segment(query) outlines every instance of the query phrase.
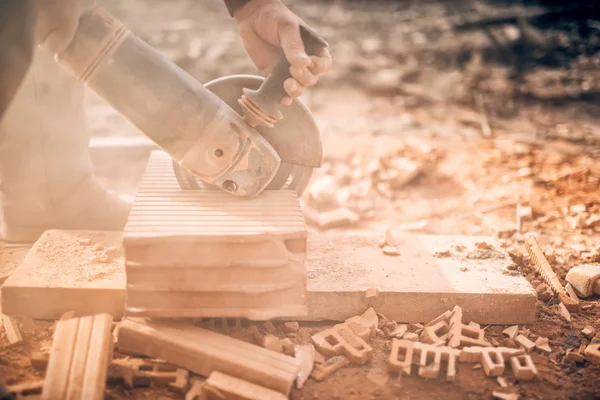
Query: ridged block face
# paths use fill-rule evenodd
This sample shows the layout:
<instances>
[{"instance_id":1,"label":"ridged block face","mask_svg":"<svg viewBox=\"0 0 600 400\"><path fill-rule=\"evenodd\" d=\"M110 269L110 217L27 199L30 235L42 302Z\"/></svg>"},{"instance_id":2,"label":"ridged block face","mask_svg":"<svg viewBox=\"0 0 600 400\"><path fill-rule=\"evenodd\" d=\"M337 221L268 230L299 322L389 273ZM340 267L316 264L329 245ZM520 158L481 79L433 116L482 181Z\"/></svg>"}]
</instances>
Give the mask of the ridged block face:
<instances>
[{"instance_id":1,"label":"ridged block face","mask_svg":"<svg viewBox=\"0 0 600 400\"><path fill-rule=\"evenodd\" d=\"M241 199L216 189L204 187L199 190L181 190L173 172L171 157L162 152L153 152L128 220L124 235L127 281L127 314L160 317L243 317L253 319L306 315L306 271L305 267L307 231L299 200L294 190L266 191L252 199Z\"/></svg>"}]
</instances>

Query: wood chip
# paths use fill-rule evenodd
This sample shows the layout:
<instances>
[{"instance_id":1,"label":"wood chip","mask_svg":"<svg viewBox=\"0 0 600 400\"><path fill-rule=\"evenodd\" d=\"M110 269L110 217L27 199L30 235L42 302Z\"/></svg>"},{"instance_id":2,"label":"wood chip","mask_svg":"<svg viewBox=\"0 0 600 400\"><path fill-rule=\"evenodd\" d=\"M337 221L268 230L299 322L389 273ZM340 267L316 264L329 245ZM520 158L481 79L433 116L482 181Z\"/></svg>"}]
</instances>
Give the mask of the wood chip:
<instances>
[{"instance_id":1,"label":"wood chip","mask_svg":"<svg viewBox=\"0 0 600 400\"><path fill-rule=\"evenodd\" d=\"M517 332L519 332L519 325L512 325L514 326L510 326L501 332L503 333L511 339L515 339L513 338L517 337Z\"/></svg>"}]
</instances>

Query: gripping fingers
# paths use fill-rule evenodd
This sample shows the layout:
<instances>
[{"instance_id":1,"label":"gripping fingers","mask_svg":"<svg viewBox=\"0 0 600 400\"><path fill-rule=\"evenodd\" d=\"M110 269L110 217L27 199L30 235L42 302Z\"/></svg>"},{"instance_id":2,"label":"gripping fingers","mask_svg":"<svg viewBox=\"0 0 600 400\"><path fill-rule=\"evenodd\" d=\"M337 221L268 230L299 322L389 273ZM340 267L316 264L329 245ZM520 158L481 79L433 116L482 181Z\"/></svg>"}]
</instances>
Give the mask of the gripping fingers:
<instances>
[{"instance_id":1,"label":"gripping fingers","mask_svg":"<svg viewBox=\"0 0 600 400\"><path fill-rule=\"evenodd\" d=\"M313 86L317 83L318 77L311 71L307 68L303 68L295 66L290 66L290 73L298 82L300 84L305 87Z\"/></svg>"},{"instance_id":2,"label":"gripping fingers","mask_svg":"<svg viewBox=\"0 0 600 400\"><path fill-rule=\"evenodd\" d=\"M318 56L311 56L312 64L308 67L314 75L319 75L326 72L331 68L332 62L332 58L327 48L324 48L320 51Z\"/></svg>"},{"instance_id":3,"label":"gripping fingers","mask_svg":"<svg viewBox=\"0 0 600 400\"><path fill-rule=\"evenodd\" d=\"M289 78L284 81L284 89L288 95L289 97L294 98L300 97L305 89L304 86L300 85L296 79L292 78Z\"/></svg>"}]
</instances>

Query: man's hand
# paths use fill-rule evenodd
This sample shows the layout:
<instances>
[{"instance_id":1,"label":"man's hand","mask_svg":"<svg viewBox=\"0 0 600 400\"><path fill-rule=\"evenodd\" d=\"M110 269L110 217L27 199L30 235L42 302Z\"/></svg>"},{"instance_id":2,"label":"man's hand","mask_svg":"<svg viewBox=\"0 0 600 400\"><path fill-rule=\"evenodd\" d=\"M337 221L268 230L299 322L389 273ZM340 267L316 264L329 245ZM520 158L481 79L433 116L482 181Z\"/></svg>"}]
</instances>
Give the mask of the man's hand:
<instances>
[{"instance_id":1,"label":"man's hand","mask_svg":"<svg viewBox=\"0 0 600 400\"><path fill-rule=\"evenodd\" d=\"M83 8L83 0L37 0L37 9L36 40L40 47L53 53L59 53L66 49L72 40L76 32L78 25L78 21Z\"/></svg>"},{"instance_id":2,"label":"man's hand","mask_svg":"<svg viewBox=\"0 0 600 400\"><path fill-rule=\"evenodd\" d=\"M288 95L280 102L285 105L290 105L293 98L301 96L305 88L316 84L319 75L325 72L330 68L332 60L328 50L324 48L318 56L307 56L301 37L299 26L304 23L279 0L252 0L238 10L234 14L243 43L250 58L265 76L272 71L280 57L282 50L291 66L290 71L291 77L284 82L284 89Z\"/></svg>"}]
</instances>

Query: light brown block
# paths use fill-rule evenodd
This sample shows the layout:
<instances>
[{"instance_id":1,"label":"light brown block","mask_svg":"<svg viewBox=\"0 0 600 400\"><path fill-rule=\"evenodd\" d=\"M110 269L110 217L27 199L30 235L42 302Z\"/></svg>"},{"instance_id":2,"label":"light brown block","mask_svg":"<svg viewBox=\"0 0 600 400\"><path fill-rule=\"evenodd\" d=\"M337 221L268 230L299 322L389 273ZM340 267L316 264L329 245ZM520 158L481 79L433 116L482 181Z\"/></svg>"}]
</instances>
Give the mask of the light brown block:
<instances>
[{"instance_id":1,"label":"light brown block","mask_svg":"<svg viewBox=\"0 0 600 400\"><path fill-rule=\"evenodd\" d=\"M89 400L103 399L108 367L112 358L113 346L113 341L111 333L112 316L105 314L59 321L56 326L44 385L41 398L51 400L60 398Z\"/></svg>"},{"instance_id":2,"label":"light brown block","mask_svg":"<svg viewBox=\"0 0 600 400\"><path fill-rule=\"evenodd\" d=\"M158 358L204 376L208 376L214 371L219 371L243 380L287 394L297 376L298 368L293 358L235 339L181 322L171 321L149 321L126 319L119 325L117 346L120 351L135 354Z\"/></svg>"},{"instance_id":3,"label":"light brown block","mask_svg":"<svg viewBox=\"0 0 600 400\"><path fill-rule=\"evenodd\" d=\"M107 313L117 318L123 315L125 299L125 276L123 264L123 254L120 250L122 235L116 232L62 231L51 230L44 233L33 246L22 263L5 282L1 289L3 312L14 316L23 315L38 319L49 319L58 320L66 311L73 311L79 316ZM99 260L105 255L109 258L104 261Z\"/></svg>"},{"instance_id":4,"label":"light brown block","mask_svg":"<svg viewBox=\"0 0 600 400\"><path fill-rule=\"evenodd\" d=\"M315 380L319 381L323 380L338 370L350 364L350 360L343 356L335 356L328 359L328 360L321 364L316 365L313 370L311 375Z\"/></svg>"},{"instance_id":5,"label":"light brown block","mask_svg":"<svg viewBox=\"0 0 600 400\"><path fill-rule=\"evenodd\" d=\"M210 393L215 392L227 399L246 400L285 400L289 397L281 393L222 373L214 370L205 383L205 389L208 394L208 400L212 398L219 399L224 398L219 396L211 397Z\"/></svg>"},{"instance_id":6,"label":"light brown block","mask_svg":"<svg viewBox=\"0 0 600 400\"><path fill-rule=\"evenodd\" d=\"M585 355L588 361L589 361L594 364L599 365L600 365L600 343L593 343L589 345L588 345L585 350Z\"/></svg>"},{"instance_id":7,"label":"light brown block","mask_svg":"<svg viewBox=\"0 0 600 400\"><path fill-rule=\"evenodd\" d=\"M527 352L531 351L535 346L535 343L528 339L528 338L521 334L520 334L514 338L515 342L520 345L524 347Z\"/></svg>"}]
</instances>

